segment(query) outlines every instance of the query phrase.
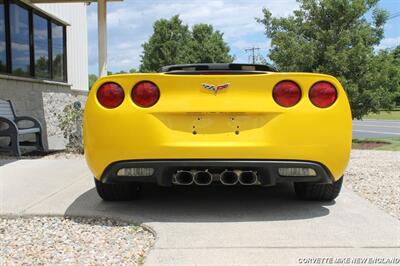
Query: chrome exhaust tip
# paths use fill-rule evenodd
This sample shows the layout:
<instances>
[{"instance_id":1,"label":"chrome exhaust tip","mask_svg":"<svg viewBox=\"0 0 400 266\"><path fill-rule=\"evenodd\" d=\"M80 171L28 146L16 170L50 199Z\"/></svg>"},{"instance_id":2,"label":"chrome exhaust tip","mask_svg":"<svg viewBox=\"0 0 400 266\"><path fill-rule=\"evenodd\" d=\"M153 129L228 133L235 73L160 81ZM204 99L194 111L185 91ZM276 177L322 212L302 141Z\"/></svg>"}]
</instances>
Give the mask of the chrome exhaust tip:
<instances>
[{"instance_id":1,"label":"chrome exhaust tip","mask_svg":"<svg viewBox=\"0 0 400 266\"><path fill-rule=\"evenodd\" d=\"M226 170L222 172L220 176L220 182L224 185L236 185L238 182L238 174L234 171Z\"/></svg>"},{"instance_id":2,"label":"chrome exhaust tip","mask_svg":"<svg viewBox=\"0 0 400 266\"><path fill-rule=\"evenodd\" d=\"M212 175L207 171L200 171L196 172L193 179L195 184L198 185L202 185L200 186L206 185L210 185L212 182Z\"/></svg>"},{"instance_id":3,"label":"chrome exhaust tip","mask_svg":"<svg viewBox=\"0 0 400 266\"><path fill-rule=\"evenodd\" d=\"M173 180L175 181L172 183L179 185L192 185L193 183L193 173L190 171L183 170L179 170L175 175Z\"/></svg>"},{"instance_id":4,"label":"chrome exhaust tip","mask_svg":"<svg viewBox=\"0 0 400 266\"><path fill-rule=\"evenodd\" d=\"M258 180L258 177L256 172L252 171L242 171L239 176L239 183L242 185L253 185L257 184Z\"/></svg>"}]
</instances>

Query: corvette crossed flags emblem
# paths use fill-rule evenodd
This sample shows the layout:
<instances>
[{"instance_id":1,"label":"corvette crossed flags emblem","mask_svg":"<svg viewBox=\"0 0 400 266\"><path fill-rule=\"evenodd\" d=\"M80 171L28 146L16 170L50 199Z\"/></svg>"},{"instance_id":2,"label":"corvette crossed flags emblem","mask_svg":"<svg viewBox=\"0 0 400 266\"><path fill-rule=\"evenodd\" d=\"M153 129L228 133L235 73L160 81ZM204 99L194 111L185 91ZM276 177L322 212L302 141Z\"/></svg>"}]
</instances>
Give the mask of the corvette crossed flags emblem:
<instances>
[{"instance_id":1,"label":"corvette crossed flags emblem","mask_svg":"<svg viewBox=\"0 0 400 266\"><path fill-rule=\"evenodd\" d=\"M224 84L216 86L216 85L209 84L205 83L204 84L203 82L202 87L205 89L213 92L215 96L219 91L229 88L227 87L229 87L229 83Z\"/></svg>"}]
</instances>

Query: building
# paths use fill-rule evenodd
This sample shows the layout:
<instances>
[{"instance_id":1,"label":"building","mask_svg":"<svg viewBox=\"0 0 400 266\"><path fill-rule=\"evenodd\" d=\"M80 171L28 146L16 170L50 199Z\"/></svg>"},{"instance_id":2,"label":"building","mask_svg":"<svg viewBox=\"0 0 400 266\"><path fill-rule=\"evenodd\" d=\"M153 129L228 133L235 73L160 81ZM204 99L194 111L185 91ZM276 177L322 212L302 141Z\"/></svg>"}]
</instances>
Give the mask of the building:
<instances>
[{"instance_id":1,"label":"building","mask_svg":"<svg viewBox=\"0 0 400 266\"><path fill-rule=\"evenodd\" d=\"M86 4L82 2L70 3L49 3L39 4L32 0L0 0L0 99L11 99L15 105L17 114L33 116L42 123L45 137L44 141L46 146L51 149L63 148L65 144L62 133L58 127L57 114L61 113L65 106L76 101L85 102L88 89L88 52Z\"/></svg>"}]
</instances>

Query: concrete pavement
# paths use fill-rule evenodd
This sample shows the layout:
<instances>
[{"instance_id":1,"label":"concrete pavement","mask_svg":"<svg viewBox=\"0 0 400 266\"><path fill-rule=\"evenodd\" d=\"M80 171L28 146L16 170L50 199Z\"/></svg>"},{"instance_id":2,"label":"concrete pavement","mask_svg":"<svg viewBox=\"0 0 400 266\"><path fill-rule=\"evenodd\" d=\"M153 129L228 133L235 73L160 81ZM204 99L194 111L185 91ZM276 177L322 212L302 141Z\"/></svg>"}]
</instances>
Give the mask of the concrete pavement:
<instances>
[{"instance_id":1,"label":"concrete pavement","mask_svg":"<svg viewBox=\"0 0 400 266\"><path fill-rule=\"evenodd\" d=\"M299 259L317 257L397 257L400 252L400 221L390 216L345 188L337 201L333 203L306 202L296 200L291 186L281 186L272 188L186 187L162 188L150 185L144 187L142 198L138 201L117 203L103 202L97 195L93 187L93 180L83 160L42 160L24 160L8 163L0 168L0 216L41 215L58 215L110 217L143 224L153 229L157 235L156 244L145 261L147 265L237 265L298 264Z\"/></svg>"},{"instance_id":2,"label":"concrete pavement","mask_svg":"<svg viewBox=\"0 0 400 266\"><path fill-rule=\"evenodd\" d=\"M73 203L76 198L89 189L93 187L93 181L90 173L83 160L53 160L37 159L35 160L21 160L8 163L0 167L0 215L64 215L66 209Z\"/></svg>"},{"instance_id":3,"label":"concrete pavement","mask_svg":"<svg viewBox=\"0 0 400 266\"><path fill-rule=\"evenodd\" d=\"M396 137L400 137L400 120L353 120L353 138L377 138Z\"/></svg>"}]
</instances>

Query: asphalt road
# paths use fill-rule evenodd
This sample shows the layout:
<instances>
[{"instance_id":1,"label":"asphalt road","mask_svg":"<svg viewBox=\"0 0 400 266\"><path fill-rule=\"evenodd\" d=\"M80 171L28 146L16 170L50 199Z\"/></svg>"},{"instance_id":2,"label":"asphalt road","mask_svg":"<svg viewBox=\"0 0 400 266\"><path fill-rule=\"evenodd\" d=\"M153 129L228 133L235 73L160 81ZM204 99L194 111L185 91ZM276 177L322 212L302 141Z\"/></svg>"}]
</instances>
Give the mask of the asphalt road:
<instances>
[{"instance_id":1,"label":"asphalt road","mask_svg":"<svg viewBox=\"0 0 400 266\"><path fill-rule=\"evenodd\" d=\"M353 120L353 138L377 138L396 137L400 137L400 120Z\"/></svg>"}]
</instances>

